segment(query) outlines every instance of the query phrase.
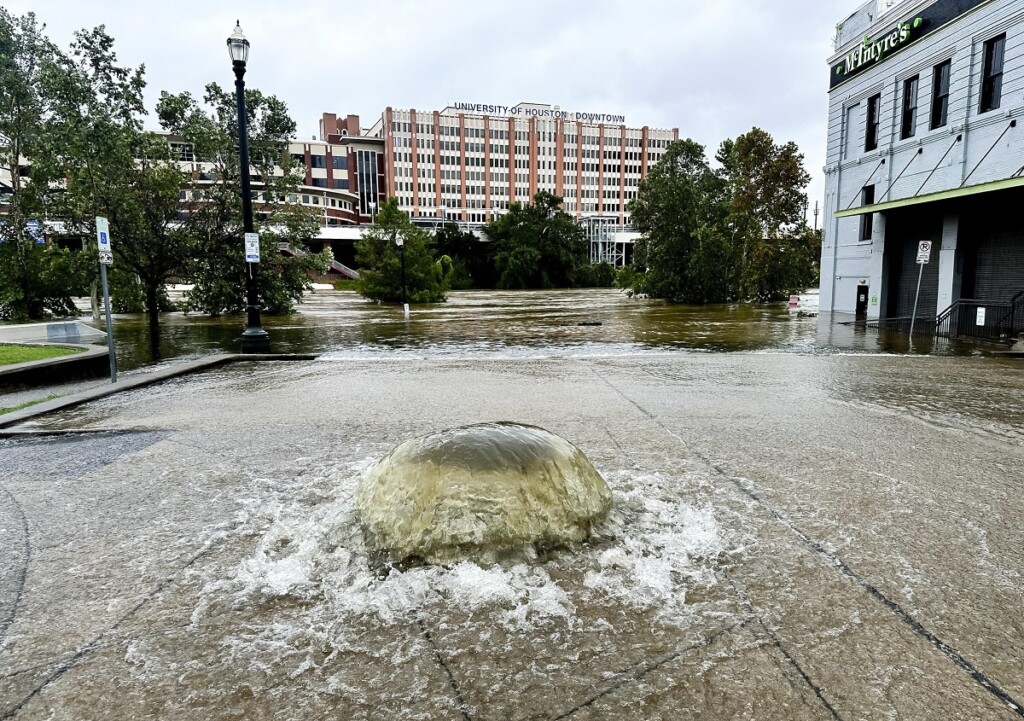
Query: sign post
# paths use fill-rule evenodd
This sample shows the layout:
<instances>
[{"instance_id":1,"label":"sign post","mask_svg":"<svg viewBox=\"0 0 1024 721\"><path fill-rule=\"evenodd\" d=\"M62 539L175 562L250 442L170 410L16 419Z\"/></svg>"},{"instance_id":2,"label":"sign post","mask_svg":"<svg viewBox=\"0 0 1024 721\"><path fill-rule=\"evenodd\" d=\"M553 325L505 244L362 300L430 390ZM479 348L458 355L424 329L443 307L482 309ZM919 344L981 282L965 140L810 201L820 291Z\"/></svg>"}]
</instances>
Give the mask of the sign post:
<instances>
[{"instance_id":1,"label":"sign post","mask_svg":"<svg viewBox=\"0 0 1024 721\"><path fill-rule=\"evenodd\" d=\"M107 267L112 264L113 260L108 220L103 217L96 217L97 242L99 253L99 258L102 288L106 322L106 333L107 333L111 383L116 383L117 379L116 359L113 338L107 272Z\"/></svg>"},{"instance_id":2,"label":"sign post","mask_svg":"<svg viewBox=\"0 0 1024 721\"><path fill-rule=\"evenodd\" d=\"M919 274L909 333L912 338L916 319L920 290L924 266L929 263L932 246L932 241L920 241L918 246L917 263L919 266Z\"/></svg>"}]
</instances>

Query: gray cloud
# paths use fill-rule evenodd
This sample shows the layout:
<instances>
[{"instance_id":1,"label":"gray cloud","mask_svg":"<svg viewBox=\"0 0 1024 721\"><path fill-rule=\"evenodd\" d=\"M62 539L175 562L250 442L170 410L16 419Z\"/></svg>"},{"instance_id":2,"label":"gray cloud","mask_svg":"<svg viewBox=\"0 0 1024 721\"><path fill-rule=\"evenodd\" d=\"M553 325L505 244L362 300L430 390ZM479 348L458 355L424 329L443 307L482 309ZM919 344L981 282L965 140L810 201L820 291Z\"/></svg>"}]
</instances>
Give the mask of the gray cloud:
<instances>
[{"instance_id":1,"label":"gray cloud","mask_svg":"<svg viewBox=\"0 0 1024 721\"><path fill-rule=\"evenodd\" d=\"M254 0L226 9L225 4L181 0L175 3L100 0L84 3L67 0L18 0L4 4L13 14L35 11L53 40L66 48L75 29L106 24L122 64L146 64L148 105L152 107L162 90L200 94L207 81L233 82L225 42L237 16L252 44L247 82L286 101L303 137L316 134L321 112L356 113L369 125L386 106L432 110L457 100L504 104L526 101L556 104L566 109L625 114L628 124L675 128L706 146L711 156L720 142L759 125L780 141L797 141L812 175L811 206L822 194L827 105L827 65L834 25L855 6L812 0L524 0L504 4L489 0L379 0L373 3L344 3L331 6Z\"/></svg>"}]
</instances>

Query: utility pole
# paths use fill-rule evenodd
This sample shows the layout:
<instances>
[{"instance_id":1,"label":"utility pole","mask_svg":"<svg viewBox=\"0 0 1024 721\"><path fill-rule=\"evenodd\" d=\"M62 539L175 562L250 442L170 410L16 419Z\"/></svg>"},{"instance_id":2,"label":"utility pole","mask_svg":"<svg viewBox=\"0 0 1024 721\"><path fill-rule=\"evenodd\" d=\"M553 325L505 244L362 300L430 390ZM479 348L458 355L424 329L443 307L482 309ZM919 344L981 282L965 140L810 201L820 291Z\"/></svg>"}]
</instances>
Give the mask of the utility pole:
<instances>
[{"instance_id":1,"label":"utility pole","mask_svg":"<svg viewBox=\"0 0 1024 721\"><path fill-rule=\"evenodd\" d=\"M816 233L818 229L819 206L819 203L820 202L816 201L814 212L814 226L813 228Z\"/></svg>"}]
</instances>

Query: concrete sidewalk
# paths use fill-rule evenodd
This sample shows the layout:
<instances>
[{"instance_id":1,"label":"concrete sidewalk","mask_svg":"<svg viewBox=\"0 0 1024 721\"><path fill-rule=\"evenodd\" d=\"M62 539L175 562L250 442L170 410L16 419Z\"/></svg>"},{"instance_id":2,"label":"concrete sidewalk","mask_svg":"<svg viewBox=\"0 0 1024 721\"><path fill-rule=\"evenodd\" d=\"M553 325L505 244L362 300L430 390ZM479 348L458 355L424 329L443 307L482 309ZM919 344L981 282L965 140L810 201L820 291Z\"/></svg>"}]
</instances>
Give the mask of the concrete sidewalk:
<instances>
[{"instance_id":1,"label":"concrete sidewalk","mask_svg":"<svg viewBox=\"0 0 1024 721\"><path fill-rule=\"evenodd\" d=\"M306 361L314 359L314 355L301 355L213 354L201 358L138 369L119 374L117 383L112 383L109 377L19 389L8 392L0 392L0 408L14 408L30 402L34 405L0 415L0 429L23 423L33 418L44 416L55 411L79 405L124 391L155 384L174 378L240 361Z\"/></svg>"},{"instance_id":2,"label":"concrete sidewalk","mask_svg":"<svg viewBox=\"0 0 1024 721\"><path fill-rule=\"evenodd\" d=\"M36 418L0 441L0 548L13 550L0 556L0 719L69 721L83 719L574 719L1020 719L1024 713L1024 553L1019 518L1020 468L1024 467L1024 380L1014 362L969 358L680 353L675 355L550 359L383 359L225 365ZM351 499L362 468L405 439L448 427L497 419L542 425L579 445L606 477L614 495L614 515L589 545L486 567L471 563L376 572L363 549Z\"/></svg>"}]
</instances>

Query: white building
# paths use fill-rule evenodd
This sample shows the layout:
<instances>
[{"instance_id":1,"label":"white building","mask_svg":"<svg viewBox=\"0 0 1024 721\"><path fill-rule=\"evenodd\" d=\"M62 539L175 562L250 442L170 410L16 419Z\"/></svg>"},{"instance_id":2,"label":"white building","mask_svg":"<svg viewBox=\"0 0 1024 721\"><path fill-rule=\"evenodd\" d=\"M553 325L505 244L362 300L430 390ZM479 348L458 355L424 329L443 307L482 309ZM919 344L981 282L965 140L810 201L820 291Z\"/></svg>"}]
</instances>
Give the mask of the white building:
<instances>
[{"instance_id":1,"label":"white building","mask_svg":"<svg viewBox=\"0 0 1024 721\"><path fill-rule=\"evenodd\" d=\"M953 322L989 329L1022 302L1024 284L1024 186L1024 129L1019 122L1024 111L1024 4L1017 0L871 0L838 26L835 55L830 59L830 99L821 290L822 312L894 319L911 315L920 268L916 262L920 241L930 241L932 250L921 277L919 317L932 320L952 307Z\"/></svg>"},{"instance_id":2,"label":"white building","mask_svg":"<svg viewBox=\"0 0 1024 721\"><path fill-rule=\"evenodd\" d=\"M388 107L370 133L384 138L389 192L412 217L440 215L467 223L483 223L514 202L529 202L535 193L545 190L564 198L563 209L578 218L601 217L618 226L629 226L630 217L625 205L636 197L640 181L659 159L669 143L679 138L678 130L627 126L625 116L603 113L568 111L555 106L525 103L507 106L470 103L455 103L440 111L396 110Z\"/></svg>"}]
</instances>

